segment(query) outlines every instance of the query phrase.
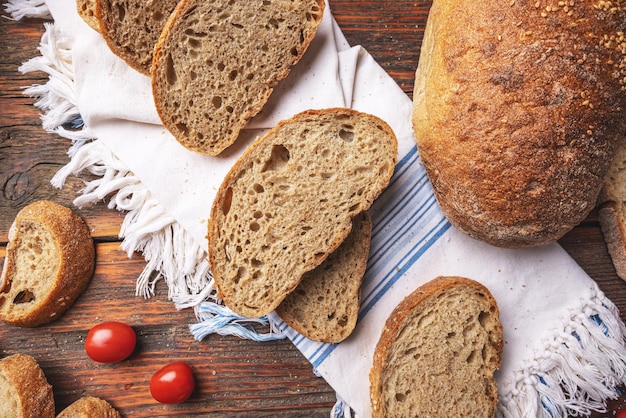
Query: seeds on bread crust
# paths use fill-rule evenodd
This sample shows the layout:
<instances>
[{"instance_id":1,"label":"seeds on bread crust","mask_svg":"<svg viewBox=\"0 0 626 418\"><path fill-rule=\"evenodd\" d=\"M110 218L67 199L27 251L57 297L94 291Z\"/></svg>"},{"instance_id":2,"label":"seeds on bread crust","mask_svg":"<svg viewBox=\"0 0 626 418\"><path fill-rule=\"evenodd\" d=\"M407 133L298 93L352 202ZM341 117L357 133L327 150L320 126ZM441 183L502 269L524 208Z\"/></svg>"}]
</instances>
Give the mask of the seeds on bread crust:
<instances>
[{"instance_id":1,"label":"seeds on bread crust","mask_svg":"<svg viewBox=\"0 0 626 418\"><path fill-rule=\"evenodd\" d=\"M210 155L217 155L234 142L249 119L259 112L268 99L277 82L287 76L292 66L300 60L315 34L322 17L325 4L323 0L266 0L262 1L236 0L182 0L166 25L155 49L152 67L153 93L157 110L164 125L182 145L191 150Z\"/></svg>"},{"instance_id":2,"label":"seeds on bread crust","mask_svg":"<svg viewBox=\"0 0 626 418\"><path fill-rule=\"evenodd\" d=\"M303 274L317 266L341 244L350 231L352 217L369 208L373 201L387 187L397 160L397 140L391 128L379 118L344 108L307 111L281 122L264 136L256 140L239 159L223 181L213 204L208 231L210 265L221 297L230 309L247 317L260 317L274 310L299 283Z\"/></svg>"}]
</instances>

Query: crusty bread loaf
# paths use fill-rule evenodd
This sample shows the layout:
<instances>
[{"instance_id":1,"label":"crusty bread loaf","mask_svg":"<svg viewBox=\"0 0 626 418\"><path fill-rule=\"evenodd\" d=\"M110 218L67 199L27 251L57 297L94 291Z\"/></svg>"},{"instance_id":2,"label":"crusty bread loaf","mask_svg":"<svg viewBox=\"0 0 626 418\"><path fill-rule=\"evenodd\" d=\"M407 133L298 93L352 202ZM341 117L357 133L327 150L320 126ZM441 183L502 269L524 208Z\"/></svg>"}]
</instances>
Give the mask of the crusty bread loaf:
<instances>
[{"instance_id":1,"label":"crusty bread loaf","mask_svg":"<svg viewBox=\"0 0 626 418\"><path fill-rule=\"evenodd\" d=\"M8 235L9 241L6 248L6 256L0 280L0 320L18 326L33 327L56 320L70 307L87 286L93 273L95 264L95 252L89 229L85 222L68 208L46 200L30 203L18 213Z\"/></svg>"},{"instance_id":2,"label":"crusty bread loaf","mask_svg":"<svg viewBox=\"0 0 626 418\"><path fill-rule=\"evenodd\" d=\"M452 224L469 235L497 246L510 247L535 246L555 241L584 219L593 209L618 140L626 131L626 44L623 34L626 30L626 7L620 3L599 1L559 2L555 0L495 2L462 0L433 0L415 79L413 124L420 154L442 209Z\"/></svg>"},{"instance_id":3,"label":"crusty bread loaf","mask_svg":"<svg viewBox=\"0 0 626 418\"><path fill-rule=\"evenodd\" d=\"M361 282L366 269L370 246L372 226L371 218L366 211L354 217L351 232L342 243L324 262L314 269L305 273L296 289L288 295L276 309L276 313L290 326L303 335L311 340L330 343L338 343L346 339L355 328L359 311Z\"/></svg>"},{"instance_id":4,"label":"crusty bread loaf","mask_svg":"<svg viewBox=\"0 0 626 418\"><path fill-rule=\"evenodd\" d=\"M124 60L129 66L146 75L150 75L150 70L152 62L154 48L167 20L177 5L178 0L153 0L149 1L127 0L94 0L96 4L96 16L101 33L112 52Z\"/></svg>"},{"instance_id":5,"label":"crusty bread loaf","mask_svg":"<svg viewBox=\"0 0 626 418\"><path fill-rule=\"evenodd\" d=\"M626 161L626 137L623 137L617 150L616 155L604 179L604 185L598 201L599 205L598 216L605 241L614 266L617 274L621 278L626 280Z\"/></svg>"},{"instance_id":6,"label":"crusty bread loaf","mask_svg":"<svg viewBox=\"0 0 626 418\"><path fill-rule=\"evenodd\" d=\"M501 365L503 345L503 330L499 318L499 310L495 300L487 288L475 281L460 277L438 277L419 288L405 298L393 311L388 318L376 347L370 376L373 417L495 417L497 401L497 390L494 373Z\"/></svg>"},{"instance_id":7,"label":"crusty bread loaf","mask_svg":"<svg viewBox=\"0 0 626 418\"><path fill-rule=\"evenodd\" d=\"M217 155L234 142L249 119L259 112L268 99L277 82L287 76L293 64L299 61L313 38L322 17L325 4L323 0L267 0L263 1L233 0L202 1L198 0L182 0L173 13L156 45L152 70L153 94L157 110L163 123L182 145L191 150L211 155Z\"/></svg>"},{"instance_id":8,"label":"crusty bread loaf","mask_svg":"<svg viewBox=\"0 0 626 418\"><path fill-rule=\"evenodd\" d=\"M56 418L117 418L121 417L118 411L114 408L106 401L100 398L90 396L86 396L77 400L64 409Z\"/></svg>"},{"instance_id":9,"label":"crusty bread loaf","mask_svg":"<svg viewBox=\"0 0 626 418\"><path fill-rule=\"evenodd\" d=\"M98 20L96 17L96 0L76 0L77 11L80 17L93 29L99 32L100 30Z\"/></svg>"},{"instance_id":10,"label":"crusty bread loaf","mask_svg":"<svg viewBox=\"0 0 626 418\"><path fill-rule=\"evenodd\" d=\"M254 142L238 160L222 182L214 201L208 226L209 262L221 297L231 310L248 317L260 317L272 311L296 288L304 273L316 267L341 244L350 231L352 217L367 209L388 184L397 160L397 140L391 128L379 118L349 109L337 108L306 111L280 123L265 135Z\"/></svg>"},{"instance_id":11,"label":"crusty bread loaf","mask_svg":"<svg viewBox=\"0 0 626 418\"><path fill-rule=\"evenodd\" d=\"M33 357L25 354L14 354L0 360L0 418L53 418L55 414L55 407L52 387L48 382L43 371Z\"/></svg>"}]
</instances>

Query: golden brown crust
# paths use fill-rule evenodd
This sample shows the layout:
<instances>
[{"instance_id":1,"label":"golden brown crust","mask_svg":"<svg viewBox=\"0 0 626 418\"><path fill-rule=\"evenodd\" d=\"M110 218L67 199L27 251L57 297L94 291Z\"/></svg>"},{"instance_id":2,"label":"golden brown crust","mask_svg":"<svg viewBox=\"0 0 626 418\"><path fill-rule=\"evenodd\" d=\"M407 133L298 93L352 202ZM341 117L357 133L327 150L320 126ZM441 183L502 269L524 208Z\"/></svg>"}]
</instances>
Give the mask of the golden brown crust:
<instances>
[{"instance_id":1,"label":"golden brown crust","mask_svg":"<svg viewBox=\"0 0 626 418\"><path fill-rule=\"evenodd\" d=\"M77 400L64 409L56 418L120 418L121 416L119 412L103 399L91 396L87 396Z\"/></svg>"},{"instance_id":2,"label":"golden brown crust","mask_svg":"<svg viewBox=\"0 0 626 418\"><path fill-rule=\"evenodd\" d=\"M13 411L3 411L3 408L8 408L14 401L10 399L1 399L0 411L12 414L16 417L27 417L50 418L54 417L55 413L55 407L52 389L45 376L43 371L33 357L23 354L15 354L0 360L0 379L2 386L7 385L0 391L4 392L8 387L12 387L19 400L16 405L18 409Z\"/></svg>"},{"instance_id":3,"label":"golden brown crust","mask_svg":"<svg viewBox=\"0 0 626 418\"><path fill-rule=\"evenodd\" d=\"M497 303L487 288L478 282L463 277L453 276L440 276L421 286L403 299L392 312L386 322L374 352L373 363L370 373L370 395L374 417L385 417L383 401L381 394L387 388L383 388L383 375L387 367L388 355L391 348L398 338L398 334L405 324L409 316L425 302L454 287L463 287L467 289L474 289L481 293L486 299L492 316L498 322L499 332L495 340L491 341L496 356L492 359L493 363L489 365L493 370L498 369L501 365L503 347L502 328L499 322L499 311ZM494 394L493 403L493 411L495 411L498 396ZM450 319L438 315L436 320L444 322ZM445 402L445 394L441 393L440 401ZM495 387L495 380L492 385Z\"/></svg>"},{"instance_id":4,"label":"golden brown crust","mask_svg":"<svg viewBox=\"0 0 626 418\"><path fill-rule=\"evenodd\" d=\"M495 245L507 247L535 246L555 241L586 217L593 208L618 140L626 130L624 111L626 104L626 44L622 33L626 30L626 6L619 1L612 10L602 1L571 2L515 0L499 3L469 1L435 0L431 9L416 75L413 124L420 153L443 211L456 227L474 237Z\"/></svg>"},{"instance_id":5,"label":"golden brown crust","mask_svg":"<svg viewBox=\"0 0 626 418\"><path fill-rule=\"evenodd\" d=\"M0 320L22 327L33 327L56 320L69 308L88 285L95 268L95 250L88 226L82 219L68 208L49 201L42 200L33 203L23 208L17 215L9 235L9 242L6 248L6 258L0 282ZM38 287L45 291L38 291L35 299L23 304L25 309L14 309L19 303L15 302L24 291L36 291L32 289L22 289L23 283L14 282L19 268L17 258L18 249L32 244L21 240L28 239L28 231L34 227L41 227L50 232L57 257L58 266L52 277L41 277Z\"/></svg>"}]
</instances>

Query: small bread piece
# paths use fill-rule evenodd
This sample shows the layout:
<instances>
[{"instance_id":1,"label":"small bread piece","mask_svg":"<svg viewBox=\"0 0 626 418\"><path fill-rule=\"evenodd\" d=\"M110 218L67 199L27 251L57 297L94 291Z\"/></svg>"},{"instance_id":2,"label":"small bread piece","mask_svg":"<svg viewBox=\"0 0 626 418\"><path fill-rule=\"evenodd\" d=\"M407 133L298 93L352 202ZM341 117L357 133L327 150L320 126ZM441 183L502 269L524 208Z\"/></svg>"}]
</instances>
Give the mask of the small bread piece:
<instances>
[{"instance_id":1,"label":"small bread piece","mask_svg":"<svg viewBox=\"0 0 626 418\"><path fill-rule=\"evenodd\" d=\"M626 280L626 137L624 137L619 146L614 159L604 179L604 185L598 201L599 205L598 215L603 235L610 255L617 274L621 278Z\"/></svg>"},{"instance_id":2,"label":"small bread piece","mask_svg":"<svg viewBox=\"0 0 626 418\"><path fill-rule=\"evenodd\" d=\"M114 408L106 401L100 398L91 396L87 396L77 400L64 409L56 418L120 418L121 416L118 411Z\"/></svg>"},{"instance_id":3,"label":"small bread piece","mask_svg":"<svg viewBox=\"0 0 626 418\"><path fill-rule=\"evenodd\" d=\"M470 236L500 247L519 247L538 246L556 241L578 224L594 209L605 174L614 155L617 144L626 131L626 43L622 34L626 31L626 8L623 3L592 1L570 3L544 2L513 1L501 7L489 1L457 0L434 0L425 31L415 82L413 124L418 148L441 208L452 224Z\"/></svg>"},{"instance_id":4,"label":"small bread piece","mask_svg":"<svg viewBox=\"0 0 626 418\"><path fill-rule=\"evenodd\" d=\"M120 57L132 68L144 74L149 76L152 62L154 48L169 17L178 3L178 0L94 0L96 4L96 16L102 36L113 53Z\"/></svg>"},{"instance_id":5,"label":"small bread piece","mask_svg":"<svg viewBox=\"0 0 626 418\"><path fill-rule=\"evenodd\" d=\"M339 246L350 232L353 217L367 209L390 182L397 159L397 139L389 126L377 117L345 108L305 111L279 124L252 144L238 160L226 176L214 200L208 227L209 261L220 295L230 309L246 317L260 317L272 311L296 288L304 273L318 266Z\"/></svg>"},{"instance_id":6,"label":"small bread piece","mask_svg":"<svg viewBox=\"0 0 626 418\"><path fill-rule=\"evenodd\" d=\"M14 354L0 360L0 418L28 418L32 417L43 418L53 418L55 414L55 407L52 387L48 382L43 371L33 357L25 354Z\"/></svg>"},{"instance_id":7,"label":"small bread piece","mask_svg":"<svg viewBox=\"0 0 626 418\"><path fill-rule=\"evenodd\" d=\"M9 231L5 260L0 281L0 320L15 325L25 327L33 327L50 322L58 318L69 308L88 285L94 271L95 263L95 252L89 229L85 222L68 208L46 200L41 200L28 205L19 212Z\"/></svg>"},{"instance_id":8,"label":"small bread piece","mask_svg":"<svg viewBox=\"0 0 626 418\"><path fill-rule=\"evenodd\" d=\"M262 109L278 81L286 77L292 66L300 60L314 36L321 21L325 4L324 0L272 0L260 1L238 0L182 0L173 13L156 45L152 70L153 94L157 110L164 125L183 146L199 153L218 155L238 138L240 131L252 117Z\"/></svg>"},{"instance_id":9,"label":"small bread piece","mask_svg":"<svg viewBox=\"0 0 626 418\"><path fill-rule=\"evenodd\" d=\"M96 0L76 0L77 11L79 15L90 27L100 33L100 28L98 20L96 17Z\"/></svg>"},{"instance_id":10,"label":"small bread piece","mask_svg":"<svg viewBox=\"0 0 626 418\"><path fill-rule=\"evenodd\" d=\"M346 339L355 328L359 311L361 282L366 269L371 239L372 225L371 218L366 211L354 217L352 231L341 245L319 266L304 274L297 288L285 298L276 309L276 313L290 326L303 335L311 340L330 343L338 343Z\"/></svg>"},{"instance_id":11,"label":"small bread piece","mask_svg":"<svg viewBox=\"0 0 626 418\"><path fill-rule=\"evenodd\" d=\"M497 389L494 373L501 365L503 345L503 330L500 321L497 303L487 288L475 281L466 278L440 276L418 288L404 299L393 311L387 320L374 352L373 366L370 373L370 393L374 417L495 417L497 402Z\"/></svg>"}]
</instances>

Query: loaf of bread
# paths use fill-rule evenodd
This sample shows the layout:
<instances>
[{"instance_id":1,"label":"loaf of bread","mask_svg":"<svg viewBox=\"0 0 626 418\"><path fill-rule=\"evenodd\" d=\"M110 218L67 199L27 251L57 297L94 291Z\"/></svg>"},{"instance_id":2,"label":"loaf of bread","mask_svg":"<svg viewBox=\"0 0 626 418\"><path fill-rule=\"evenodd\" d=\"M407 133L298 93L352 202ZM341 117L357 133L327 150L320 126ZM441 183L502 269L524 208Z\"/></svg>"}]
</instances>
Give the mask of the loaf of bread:
<instances>
[{"instance_id":1,"label":"loaf of bread","mask_svg":"<svg viewBox=\"0 0 626 418\"><path fill-rule=\"evenodd\" d=\"M48 382L43 371L33 357L25 354L14 354L0 360L0 418L55 418L55 406L52 388Z\"/></svg>"},{"instance_id":2,"label":"loaf of bread","mask_svg":"<svg viewBox=\"0 0 626 418\"><path fill-rule=\"evenodd\" d=\"M619 2L593 1L512 1L504 3L463 0L434 0L426 27L415 80L413 124L419 151L441 208L452 224L469 235L497 246L508 247L536 246L555 241L584 219L594 207L606 172L619 140L626 131L626 6Z\"/></svg>"},{"instance_id":3,"label":"loaf of bread","mask_svg":"<svg viewBox=\"0 0 626 418\"><path fill-rule=\"evenodd\" d=\"M626 135L620 143L615 156L609 169L604 179L604 185L600 194L598 216L605 241L614 266L617 274L621 278L626 280L626 167Z\"/></svg>"},{"instance_id":4,"label":"loaf of bread","mask_svg":"<svg viewBox=\"0 0 626 418\"><path fill-rule=\"evenodd\" d=\"M226 176L215 197L208 226L209 262L220 296L231 310L248 317L260 317L272 311L296 288L304 273L315 268L339 246L350 232L353 217L367 209L388 184L397 160L397 139L389 126L377 117L349 109L337 108L306 111L280 123L265 135L254 142L238 160Z\"/></svg>"},{"instance_id":5,"label":"loaf of bread","mask_svg":"<svg viewBox=\"0 0 626 418\"><path fill-rule=\"evenodd\" d=\"M148 1L126 0L94 0L96 4L95 10L100 32L112 52L124 60L129 66L146 75L150 75L150 70L152 62L154 48L167 20L177 5L178 0L154 0Z\"/></svg>"},{"instance_id":6,"label":"loaf of bread","mask_svg":"<svg viewBox=\"0 0 626 418\"><path fill-rule=\"evenodd\" d=\"M25 327L33 327L56 320L73 304L75 300L87 287L94 271L95 263L95 251L88 226L82 219L68 208L46 200L30 203L18 213L9 231L5 260L0 281L0 320L15 325Z\"/></svg>"},{"instance_id":7,"label":"loaf of bread","mask_svg":"<svg viewBox=\"0 0 626 418\"><path fill-rule=\"evenodd\" d=\"M373 365L370 374L370 389L373 417L393 418L398 417L495 417L497 402L497 389L494 373L501 365L503 345L503 330L499 318L499 310L495 300L487 288L475 281L460 277L438 277L419 288L405 298L393 311L387 320L374 352Z\"/></svg>"},{"instance_id":8,"label":"loaf of bread","mask_svg":"<svg viewBox=\"0 0 626 418\"><path fill-rule=\"evenodd\" d=\"M76 0L77 11L80 17L93 29L99 32L100 30L99 24L96 15L96 0Z\"/></svg>"},{"instance_id":9,"label":"loaf of bread","mask_svg":"<svg viewBox=\"0 0 626 418\"><path fill-rule=\"evenodd\" d=\"M283 0L247 1L218 0L214 1L182 0L167 23L155 48L152 69L152 88L157 111L164 125L182 145L193 151L216 156L236 140L247 121L261 110L278 81L286 77L293 65L300 60L314 36L321 21L325 4L323 0Z\"/></svg>"},{"instance_id":10,"label":"loaf of bread","mask_svg":"<svg viewBox=\"0 0 626 418\"><path fill-rule=\"evenodd\" d=\"M309 339L321 342L338 343L346 339L355 328L359 311L361 282L366 269L371 239L372 223L368 212L363 212L354 218L351 232L343 242L324 262L314 269L305 273L296 289L288 295L276 309L276 313L290 326Z\"/></svg>"},{"instance_id":11,"label":"loaf of bread","mask_svg":"<svg viewBox=\"0 0 626 418\"><path fill-rule=\"evenodd\" d=\"M56 418L120 418L121 416L118 411L114 408L106 401L100 398L90 396L86 396L77 400L64 409Z\"/></svg>"}]
</instances>

